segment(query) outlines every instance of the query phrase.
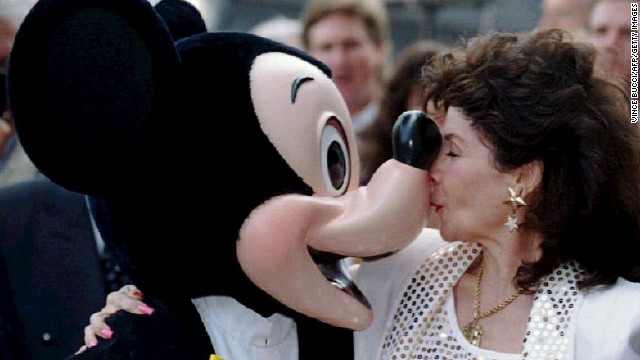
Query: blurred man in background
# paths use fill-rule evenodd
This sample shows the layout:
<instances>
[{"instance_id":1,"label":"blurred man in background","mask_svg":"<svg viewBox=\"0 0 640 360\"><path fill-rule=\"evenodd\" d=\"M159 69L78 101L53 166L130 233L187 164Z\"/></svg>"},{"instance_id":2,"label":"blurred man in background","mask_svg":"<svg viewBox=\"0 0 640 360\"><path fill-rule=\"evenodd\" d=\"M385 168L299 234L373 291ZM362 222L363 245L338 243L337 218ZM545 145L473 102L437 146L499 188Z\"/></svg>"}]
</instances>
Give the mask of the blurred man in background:
<instances>
[{"instance_id":1,"label":"blurred man in background","mask_svg":"<svg viewBox=\"0 0 640 360\"><path fill-rule=\"evenodd\" d=\"M545 28L561 28L583 36L585 35L588 23L589 0L542 0L541 5L542 15L538 23L538 27Z\"/></svg>"},{"instance_id":2,"label":"blurred man in background","mask_svg":"<svg viewBox=\"0 0 640 360\"><path fill-rule=\"evenodd\" d=\"M30 179L36 176L39 172L28 158L18 140L14 129L10 111L7 107L6 80L7 67L10 53L17 30L22 20L35 1L29 0L0 0L0 187Z\"/></svg>"},{"instance_id":3,"label":"blurred man in background","mask_svg":"<svg viewBox=\"0 0 640 360\"><path fill-rule=\"evenodd\" d=\"M333 73L333 79L345 101L352 118L361 162L361 183L367 182L374 170L371 158L380 145L374 142L368 142L362 138L361 134L374 127L383 86L382 76L384 66L387 60L390 48L388 15L384 3L378 0L310 0L302 11L302 42L305 50L329 66Z\"/></svg>"},{"instance_id":4,"label":"blurred man in background","mask_svg":"<svg viewBox=\"0 0 640 360\"><path fill-rule=\"evenodd\" d=\"M631 1L625 0L595 0L592 5L589 18L589 39L600 52L600 56L597 62L601 69L613 76L615 76L627 83L630 83L631 50L631 30L630 7Z\"/></svg>"}]
</instances>

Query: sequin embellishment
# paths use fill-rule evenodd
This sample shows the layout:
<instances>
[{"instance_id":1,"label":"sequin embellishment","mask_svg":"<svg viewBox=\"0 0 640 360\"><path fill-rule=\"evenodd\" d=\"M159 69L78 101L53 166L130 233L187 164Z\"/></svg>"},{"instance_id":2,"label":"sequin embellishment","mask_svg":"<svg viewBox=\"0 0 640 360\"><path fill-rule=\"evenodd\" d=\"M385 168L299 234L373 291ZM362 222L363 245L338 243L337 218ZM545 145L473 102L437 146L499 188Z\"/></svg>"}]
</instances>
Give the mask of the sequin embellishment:
<instances>
[{"instance_id":1,"label":"sequin embellishment","mask_svg":"<svg viewBox=\"0 0 640 360\"><path fill-rule=\"evenodd\" d=\"M445 304L458 280L480 253L481 248L478 244L457 242L445 245L427 258L413 274L406 286L392 320L388 323L380 353L380 360L426 359L441 360L493 360L473 353L459 332L453 332ZM535 296L527 327L521 359L531 360L554 359L570 359L573 355L573 336L570 332L571 318L582 299L582 295L577 288L577 283L581 278L581 272L576 264L563 264L550 275L542 279L541 285Z\"/></svg>"}]
</instances>

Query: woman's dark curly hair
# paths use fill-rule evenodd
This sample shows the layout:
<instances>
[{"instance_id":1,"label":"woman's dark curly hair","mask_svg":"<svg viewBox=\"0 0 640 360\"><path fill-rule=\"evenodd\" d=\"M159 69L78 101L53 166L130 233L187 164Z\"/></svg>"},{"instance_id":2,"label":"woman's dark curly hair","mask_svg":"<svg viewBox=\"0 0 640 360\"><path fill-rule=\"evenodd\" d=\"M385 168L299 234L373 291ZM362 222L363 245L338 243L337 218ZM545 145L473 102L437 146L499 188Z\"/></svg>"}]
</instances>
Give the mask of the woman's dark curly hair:
<instances>
[{"instance_id":1,"label":"woman's dark curly hair","mask_svg":"<svg viewBox=\"0 0 640 360\"><path fill-rule=\"evenodd\" d=\"M473 127L492 151L496 167L504 172L534 161L540 161L543 167L542 183L526 198L528 204L521 231L541 235L542 257L536 262L522 264L515 279L518 286L530 289L545 275L564 262L575 260L587 271L581 287L613 284L619 276L632 281L640 280L640 137L637 124L631 124L629 98L623 88L594 73L594 49L586 43L573 42L569 33L556 29L519 34L495 33L475 38L466 43L460 53L443 55L429 61L425 68L426 98L440 104L461 108Z\"/></svg>"}]
</instances>

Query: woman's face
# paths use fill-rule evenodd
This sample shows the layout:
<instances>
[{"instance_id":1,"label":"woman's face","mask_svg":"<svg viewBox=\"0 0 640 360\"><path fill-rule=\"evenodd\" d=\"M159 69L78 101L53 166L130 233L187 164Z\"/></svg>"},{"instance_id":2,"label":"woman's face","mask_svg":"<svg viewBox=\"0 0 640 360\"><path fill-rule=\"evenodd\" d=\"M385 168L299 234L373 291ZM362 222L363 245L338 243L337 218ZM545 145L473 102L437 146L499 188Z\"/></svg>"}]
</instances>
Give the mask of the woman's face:
<instances>
[{"instance_id":1,"label":"woman's face","mask_svg":"<svg viewBox=\"0 0 640 360\"><path fill-rule=\"evenodd\" d=\"M513 186L515 179L513 175L498 171L494 165L492 151L480 141L479 135L471 126L471 122L465 118L460 108L449 107L442 130L444 141L441 154L431 170L432 187L431 203L440 219L440 228L443 238L448 241L475 240L496 236L509 230L504 226L511 207L502 203L508 196L508 187Z\"/></svg>"}]
</instances>

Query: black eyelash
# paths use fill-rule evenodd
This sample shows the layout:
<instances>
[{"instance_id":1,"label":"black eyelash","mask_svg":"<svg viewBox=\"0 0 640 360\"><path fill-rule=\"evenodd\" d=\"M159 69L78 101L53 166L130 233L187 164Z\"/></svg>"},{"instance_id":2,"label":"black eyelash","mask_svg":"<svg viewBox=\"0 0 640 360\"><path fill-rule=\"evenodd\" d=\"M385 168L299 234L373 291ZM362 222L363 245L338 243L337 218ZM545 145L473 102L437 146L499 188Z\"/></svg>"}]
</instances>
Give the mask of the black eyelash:
<instances>
[{"instance_id":1,"label":"black eyelash","mask_svg":"<svg viewBox=\"0 0 640 360\"><path fill-rule=\"evenodd\" d=\"M449 157L458 157L458 154L456 154L452 151L448 151L445 155Z\"/></svg>"}]
</instances>

